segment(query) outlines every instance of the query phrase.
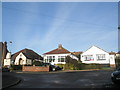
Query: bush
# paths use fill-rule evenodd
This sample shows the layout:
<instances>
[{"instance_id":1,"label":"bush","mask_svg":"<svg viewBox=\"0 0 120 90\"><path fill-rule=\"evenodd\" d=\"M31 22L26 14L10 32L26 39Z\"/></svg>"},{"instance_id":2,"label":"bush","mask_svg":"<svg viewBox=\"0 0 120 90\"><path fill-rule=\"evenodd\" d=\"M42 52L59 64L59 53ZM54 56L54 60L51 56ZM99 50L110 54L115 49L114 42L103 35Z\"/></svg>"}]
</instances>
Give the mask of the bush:
<instances>
[{"instance_id":1,"label":"bush","mask_svg":"<svg viewBox=\"0 0 120 90\"><path fill-rule=\"evenodd\" d=\"M34 60L33 65L38 66L43 66L43 63L39 61L35 61Z\"/></svg>"},{"instance_id":2,"label":"bush","mask_svg":"<svg viewBox=\"0 0 120 90\"><path fill-rule=\"evenodd\" d=\"M31 65L23 65L26 66L33 66Z\"/></svg>"},{"instance_id":3,"label":"bush","mask_svg":"<svg viewBox=\"0 0 120 90\"><path fill-rule=\"evenodd\" d=\"M59 68L64 68L65 65L63 64L56 64L54 65L61 67Z\"/></svg>"},{"instance_id":4,"label":"bush","mask_svg":"<svg viewBox=\"0 0 120 90\"><path fill-rule=\"evenodd\" d=\"M120 65L120 59L118 57L116 60L115 58L116 67L117 69Z\"/></svg>"},{"instance_id":5,"label":"bush","mask_svg":"<svg viewBox=\"0 0 120 90\"><path fill-rule=\"evenodd\" d=\"M67 56L66 59L65 69L67 70L71 69L69 70L79 70L80 68L80 63L77 63L79 62L75 59L73 59L69 56Z\"/></svg>"},{"instance_id":6,"label":"bush","mask_svg":"<svg viewBox=\"0 0 120 90\"><path fill-rule=\"evenodd\" d=\"M77 59L73 59L69 56L67 56L66 59L66 64L64 65L64 69L67 70L77 70L90 69L101 69L110 67L110 65L108 64L93 64L95 63L91 64L86 64L76 60Z\"/></svg>"},{"instance_id":7,"label":"bush","mask_svg":"<svg viewBox=\"0 0 120 90\"><path fill-rule=\"evenodd\" d=\"M108 68L109 66L109 64L86 64L82 63L81 65L81 69L97 69Z\"/></svg>"},{"instance_id":8,"label":"bush","mask_svg":"<svg viewBox=\"0 0 120 90\"><path fill-rule=\"evenodd\" d=\"M22 70L22 65L11 65L11 69L14 70Z\"/></svg>"}]
</instances>

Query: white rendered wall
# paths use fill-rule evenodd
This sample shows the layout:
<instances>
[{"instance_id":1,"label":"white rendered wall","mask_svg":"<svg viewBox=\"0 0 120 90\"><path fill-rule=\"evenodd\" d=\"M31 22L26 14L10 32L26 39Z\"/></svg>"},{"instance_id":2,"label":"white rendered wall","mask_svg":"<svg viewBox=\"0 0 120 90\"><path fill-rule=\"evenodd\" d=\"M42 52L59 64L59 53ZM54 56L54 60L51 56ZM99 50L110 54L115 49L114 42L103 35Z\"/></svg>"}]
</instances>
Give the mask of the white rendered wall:
<instances>
[{"instance_id":1,"label":"white rendered wall","mask_svg":"<svg viewBox=\"0 0 120 90\"><path fill-rule=\"evenodd\" d=\"M65 54L50 54L44 55L44 63L46 58L47 60L47 56L55 56L55 61L50 63L53 65L56 64L66 64L66 62L58 62L58 56L68 56L68 54L71 58L79 60L78 59L76 56L72 55L70 54L72 53L69 53Z\"/></svg>"},{"instance_id":2,"label":"white rendered wall","mask_svg":"<svg viewBox=\"0 0 120 90\"><path fill-rule=\"evenodd\" d=\"M6 59L4 59L4 66L10 66L11 64L11 53L9 51L6 56Z\"/></svg>"},{"instance_id":3,"label":"white rendered wall","mask_svg":"<svg viewBox=\"0 0 120 90\"><path fill-rule=\"evenodd\" d=\"M32 65L32 60L31 59L27 59L26 65L27 64L28 65Z\"/></svg>"},{"instance_id":4,"label":"white rendered wall","mask_svg":"<svg viewBox=\"0 0 120 90\"><path fill-rule=\"evenodd\" d=\"M26 58L23 54L22 52L20 53L19 54L15 59L15 65L19 65L19 59L21 58L23 61L24 59L23 64L26 64Z\"/></svg>"},{"instance_id":5,"label":"white rendered wall","mask_svg":"<svg viewBox=\"0 0 120 90\"><path fill-rule=\"evenodd\" d=\"M115 55L110 55L109 59L110 57L110 64L115 64Z\"/></svg>"},{"instance_id":6,"label":"white rendered wall","mask_svg":"<svg viewBox=\"0 0 120 90\"><path fill-rule=\"evenodd\" d=\"M84 63L92 63L105 64L109 64L110 60L109 62L109 53L105 52L105 51L94 46L92 46L92 47L83 53L81 55L81 61ZM105 54L106 59L104 60L99 60L99 62L96 58L96 54ZM84 56L85 55L93 55L94 61L85 61Z\"/></svg>"},{"instance_id":7,"label":"white rendered wall","mask_svg":"<svg viewBox=\"0 0 120 90\"><path fill-rule=\"evenodd\" d=\"M9 58L11 58L11 53L9 51L6 56L7 60Z\"/></svg>"},{"instance_id":8,"label":"white rendered wall","mask_svg":"<svg viewBox=\"0 0 120 90\"><path fill-rule=\"evenodd\" d=\"M4 66L10 66L11 64L11 59L7 59L9 58L5 59L4 60Z\"/></svg>"}]
</instances>

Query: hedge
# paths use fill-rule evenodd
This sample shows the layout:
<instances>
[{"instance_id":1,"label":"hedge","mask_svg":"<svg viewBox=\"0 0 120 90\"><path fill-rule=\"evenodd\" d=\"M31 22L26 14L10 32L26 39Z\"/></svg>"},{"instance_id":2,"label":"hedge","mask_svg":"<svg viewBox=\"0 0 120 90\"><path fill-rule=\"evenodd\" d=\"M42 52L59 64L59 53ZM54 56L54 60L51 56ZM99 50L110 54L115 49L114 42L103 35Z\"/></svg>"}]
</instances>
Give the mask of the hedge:
<instances>
[{"instance_id":1,"label":"hedge","mask_svg":"<svg viewBox=\"0 0 120 90\"><path fill-rule=\"evenodd\" d=\"M22 66L24 65L12 65L11 68L13 70L22 70Z\"/></svg>"}]
</instances>

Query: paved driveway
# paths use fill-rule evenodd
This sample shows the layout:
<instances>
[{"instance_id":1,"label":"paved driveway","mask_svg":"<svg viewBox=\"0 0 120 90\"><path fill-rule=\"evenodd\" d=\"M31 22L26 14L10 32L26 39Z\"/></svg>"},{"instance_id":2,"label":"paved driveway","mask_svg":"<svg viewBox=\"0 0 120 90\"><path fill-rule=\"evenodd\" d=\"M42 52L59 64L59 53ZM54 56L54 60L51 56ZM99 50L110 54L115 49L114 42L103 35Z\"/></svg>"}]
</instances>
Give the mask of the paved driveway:
<instances>
[{"instance_id":1,"label":"paved driveway","mask_svg":"<svg viewBox=\"0 0 120 90\"><path fill-rule=\"evenodd\" d=\"M112 83L110 77L112 71L106 71L100 70L102 71L85 71L69 72L59 72L43 73L17 73L17 76L21 78L22 79L21 83L20 83L17 85L10 88L101 88L105 87L106 84L108 84Z\"/></svg>"}]
</instances>

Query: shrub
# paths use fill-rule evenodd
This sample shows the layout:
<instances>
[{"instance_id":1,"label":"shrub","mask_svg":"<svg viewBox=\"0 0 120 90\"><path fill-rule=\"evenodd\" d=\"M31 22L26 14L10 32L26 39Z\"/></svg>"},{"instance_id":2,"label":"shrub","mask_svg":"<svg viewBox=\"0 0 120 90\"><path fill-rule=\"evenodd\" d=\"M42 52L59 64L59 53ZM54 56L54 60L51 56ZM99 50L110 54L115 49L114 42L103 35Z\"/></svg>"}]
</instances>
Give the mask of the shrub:
<instances>
[{"instance_id":1,"label":"shrub","mask_svg":"<svg viewBox=\"0 0 120 90\"><path fill-rule=\"evenodd\" d=\"M22 65L11 65L11 69L14 70L22 70Z\"/></svg>"},{"instance_id":2,"label":"shrub","mask_svg":"<svg viewBox=\"0 0 120 90\"><path fill-rule=\"evenodd\" d=\"M65 65L63 64L57 64L55 65L61 67L59 68L64 68Z\"/></svg>"},{"instance_id":3,"label":"shrub","mask_svg":"<svg viewBox=\"0 0 120 90\"><path fill-rule=\"evenodd\" d=\"M38 61L34 61L32 64L36 66L42 66L44 64L42 62Z\"/></svg>"},{"instance_id":4,"label":"shrub","mask_svg":"<svg viewBox=\"0 0 120 90\"><path fill-rule=\"evenodd\" d=\"M81 69L97 69L108 68L109 66L109 64L86 64L82 63L81 65Z\"/></svg>"},{"instance_id":5,"label":"shrub","mask_svg":"<svg viewBox=\"0 0 120 90\"><path fill-rule=\"evenodd\" d=\"M120 59L118 57L116 60L115 58L116 67L117 69L120 65Z\"/></svg>"},{"instance_id":6,"label":"shrub","mask_svg":"<svg viewBox=\"0 0 120 90\"><path fill-rule=\"evenodd\" d=\"M69 70L67 69L74 70L79 70L80 68L80 63L77 63L79 62L75 59L73 59L69 56L67 56L66 59L65 69Z\"/></svg>"},{"instance_id":7,"label":"shrub","mask_svg":"<svg viewBox=\"0 0 120 90\"><path fill-rule=\"evenodd\" d=\"M23 65L26 66L33 66L31 65Z\"/></svg>"}]
</instances>

